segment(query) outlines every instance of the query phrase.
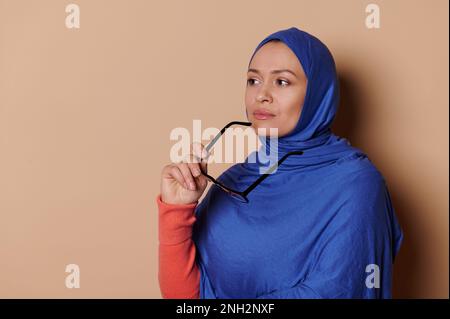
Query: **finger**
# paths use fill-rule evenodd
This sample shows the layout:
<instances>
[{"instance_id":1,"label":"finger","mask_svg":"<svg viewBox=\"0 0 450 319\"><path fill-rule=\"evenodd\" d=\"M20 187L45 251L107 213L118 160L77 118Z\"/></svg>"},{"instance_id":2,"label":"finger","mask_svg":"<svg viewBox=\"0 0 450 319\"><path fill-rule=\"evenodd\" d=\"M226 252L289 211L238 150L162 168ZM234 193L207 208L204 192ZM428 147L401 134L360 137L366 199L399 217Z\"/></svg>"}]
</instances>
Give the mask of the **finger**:
<instances>
[{"instance_id":1,"label":"finger","mask_svg":"<svg viewBox=\"0 0 450 319\"><path fill-rule=\"evenodd\" d=\"M179 184L183 186L184 188L189 189L188 185L183 176L180 170L177 166L173 166L170 171L171 175L177 180Z\"/></svg>"},{"instance_id":2,"label":"finger","mask_svg":"<svg viewBox=\"0 0 450 319\"><path fill-rule=\"evenodd\" d=\"M200 161L201 160L194 155L195 154L188 154L183 160L184 163L187 163L193 177L197 177L201 175L200 167L199 163Z\"/></svg>"},{"instance_id":3,"label":"finger","mask_svg":"<svg viewBox=\"0 0 450 319\"><path fill-rule=\"evenodd\" d=\"M193 154L200 159L202 159L207 160L210 154L208 152L204 146L200 143L199 143L196 142L191 144L191 153ZM200 163L200 160L199 161Z\"/></svg>"},{"instance_id":4,"label":"finger","mask_svg":"<svg viewBox=\"0 0 450 319\"><path fill-rule=\"evenodd\" d=\"M200 169L205 173L207 173L207 165L210 154L210 153L207 152L205 147L200 143L193 143L191 144L191 148L192 154L193 154L197 157L198 161L196 162L200 163Z\"/></svg>"},{"instance_id":5,"label":"finger","mask_svg":"<svg viewBox=\"0 0 450 319\"><path fill-rule=\"evenodd\" d=\"M194 191L196 190L196 185L193 177L187 163L181 163L179 164L178 165L178 169L179 168L182 174L190 189Z\"/></svg>"},{"instance_id":6,"label":"finger","mask_svg":"<svg viewBox=\"0 0 450 319\"><path fill-rule=\"evenodd\" d=\"M197 177L201 175L200 166L198 162L189 162L188 164L189 170L190 168L191 174L195 177ZM192 155L190 156L194 157L196 156Z\"/></svg>"},{"instance_id":7,"label":"finger","mask_svg":"<svg viewBox=\"0 0 450 319\"><path fill-rule=\"evenodd\" d=\"M207 160L203 160L203 158L200 164L199 164L201 168L201 170L205 173L207 173Z\"/></svg>"},{"instance_id":8,"label":"finger","mask_svg":"<svg viewBox=\"0 0 450 319\"><path fill-rule=\"evenodd\" d=\"M205 188L208 183L208 179L203 175L199 175L201 176L197 177L197 182L199 186L201 189Z\"/></svg>"},{"instance_id":9,"label":"finger","mask_svg":"<svg viewBox=\"0 0 450 319\"><path fill-rule=\"evenodd\" d=\"M199 158L195 155L190 153L189 157L184 160L185 163L188 163L188 165L191 170L192 174L195 178L202 174L200 173L202 172L207 173L207 161L203 159Z\"/></svg>"}]
</instances>

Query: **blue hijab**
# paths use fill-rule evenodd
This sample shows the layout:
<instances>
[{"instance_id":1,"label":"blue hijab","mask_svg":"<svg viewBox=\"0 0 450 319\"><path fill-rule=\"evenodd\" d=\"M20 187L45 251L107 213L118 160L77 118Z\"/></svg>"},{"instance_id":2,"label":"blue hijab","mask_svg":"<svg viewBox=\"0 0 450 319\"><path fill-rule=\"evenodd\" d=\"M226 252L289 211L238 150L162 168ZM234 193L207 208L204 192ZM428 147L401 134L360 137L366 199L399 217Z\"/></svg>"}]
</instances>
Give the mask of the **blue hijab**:
<instances>
[{"instance_id":1,"label":"blue hijab","mask_svg":"<svg viewBox=\"0 0 450 319\"><path fill-rule=\"evenodd\" d=\"M391 298L393 260L401 245L403 234L397 221L385 180L381 174L362 151L354 147L345 139L334 135L330 128L338 108L339 88L334 60L326 46L315 37L295 27L270 34L255 49L252 58L259 48L270 40L280 40L290 48L298 58L308 79L306 95L299 121L291 133L278 139L278 157L295 150L304 150L304 155L292 155L248 195L249 203L240 202L213 185L195 210L197 219L192 233L197 250L196 261L201 273L199 298ZM236 164L224 172L217 180L235 189L244 190L260 176L260 168L268 165L271 141L269 137L261 137L262 147L248 156L244 163Z\"/></svg>"}]
</instances>

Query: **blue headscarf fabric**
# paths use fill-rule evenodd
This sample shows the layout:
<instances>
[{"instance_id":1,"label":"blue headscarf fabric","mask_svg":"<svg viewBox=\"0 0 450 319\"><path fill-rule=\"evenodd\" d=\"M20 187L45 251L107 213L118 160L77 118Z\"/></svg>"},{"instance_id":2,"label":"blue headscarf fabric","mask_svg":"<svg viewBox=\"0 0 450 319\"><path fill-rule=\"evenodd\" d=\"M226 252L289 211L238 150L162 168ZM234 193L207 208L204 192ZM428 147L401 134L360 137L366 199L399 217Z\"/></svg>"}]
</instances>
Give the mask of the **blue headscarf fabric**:
<instances>
[{"instance_id":1,"label":"blue headscarf fabric","mask_svg":"<svg viewBox=\"0 0 450 319\"><path fill-rule=\"evenodd\" d=\"M242 203L213 185L195 210L197 219L193 231L193 239L197 249L196 261L200 271L200 298L391 298L393 262L402 242L403 234L397 220L386 183L381 174L362 151L352 146L346 139L334 135L330 128L338 108L339 88L335 64L332 55L324 44L313 36L294 27L268 35L255 49L252 58L259 48L270 40L280 40L290 48L298 58L308 79L306 95L299 121L292 132L278 139L278 158L290 151L303 150L304 155L292 155L248 195L249 203ZM238 190L244 190L260 176L260 168L266 165L270 150L270 137L261 137L262 147L248 156L244 163L235 164L217 179L224 184Z\"/></svg>"}]
</instances>

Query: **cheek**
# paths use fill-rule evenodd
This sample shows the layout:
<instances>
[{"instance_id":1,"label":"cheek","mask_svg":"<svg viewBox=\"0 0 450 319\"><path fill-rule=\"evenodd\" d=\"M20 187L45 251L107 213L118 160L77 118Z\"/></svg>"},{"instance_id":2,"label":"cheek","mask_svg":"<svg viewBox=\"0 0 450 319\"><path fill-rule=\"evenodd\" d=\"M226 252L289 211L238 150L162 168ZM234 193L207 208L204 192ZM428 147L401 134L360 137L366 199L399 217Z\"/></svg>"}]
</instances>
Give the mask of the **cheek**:
<instances>
[{"instance_id":1,"label":"cheek","mask_svg":"<svg viewBox=\"0 0 450 319\"><path fill-rule=\"evenodd\" d=\"M245 94L245 105L247 109L250 109L252 106L252 102L254 99L254 92L253 94L252 90L246 89Z\"/></svg>"},{"instance_id":2,"label":"cheek","mask_svg":"<svg viewBox=\"0 0 450 319\"><path fill-rule=\"evenodd\" d=\"M279 119L284 123L280 124L280 132L282 128L282 130L285 134L289 132L294 129L300 117L301 111L303 105L303 101L298 95L292 96L288 96L279 104L283 107L280 110L282 115Z\"/></svg>"},{"instance_id":3,"label":"cheek","mask_svg":"<svg viewBox=\"0 0 450 319\"><path fill-rule=\"evenodd\" d=\"M282 100L284 101L280 101L280 113L282 113L283 117L287 119L288 118L292 119L293 117L295 118L299 115L301 107L302 107L301 101L297 98L287 98Z\"/></svg>"}]
</instances>

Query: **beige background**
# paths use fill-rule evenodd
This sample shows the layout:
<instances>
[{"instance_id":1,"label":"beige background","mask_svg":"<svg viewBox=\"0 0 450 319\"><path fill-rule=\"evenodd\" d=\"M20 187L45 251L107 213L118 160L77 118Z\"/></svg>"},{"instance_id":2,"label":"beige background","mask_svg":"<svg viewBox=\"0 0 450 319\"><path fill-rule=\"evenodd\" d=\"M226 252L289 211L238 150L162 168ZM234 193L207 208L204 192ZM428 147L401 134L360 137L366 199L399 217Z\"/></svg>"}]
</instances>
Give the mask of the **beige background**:
<instances>
[{"instance_id":1,"label":"beige background","mask_svg":"<svg viewBox=\"0 0 450 319\"><path fill-rule=\"evenodd\" d=\"M325 42L334 54L341 80L342 99L334 130L366 152L388 181L397 213L405 233L405 241L395 266L394 296L400 298L448 298L449 153L448 46L448 1L359 1L298 1L209 1L205 0L179 1L73 1L81 8L81 29L65 28L65 7L70 1L32 1L0 0L0 297L117 298L160 298L157 276L157 214L155 198L158 193L161 167L169 162L170 132L175 127L192 128L192 119L201 119L204 127L219 127L231 120L245 120L244 97L246 67L253 49L267 35L280 29L296 26L315 35ZM372 2L381 7L381 29L365 28L365 6ZM65 266L72 262L81 267L81 289L65 288Z\"/></svg>"}]
</instances>

